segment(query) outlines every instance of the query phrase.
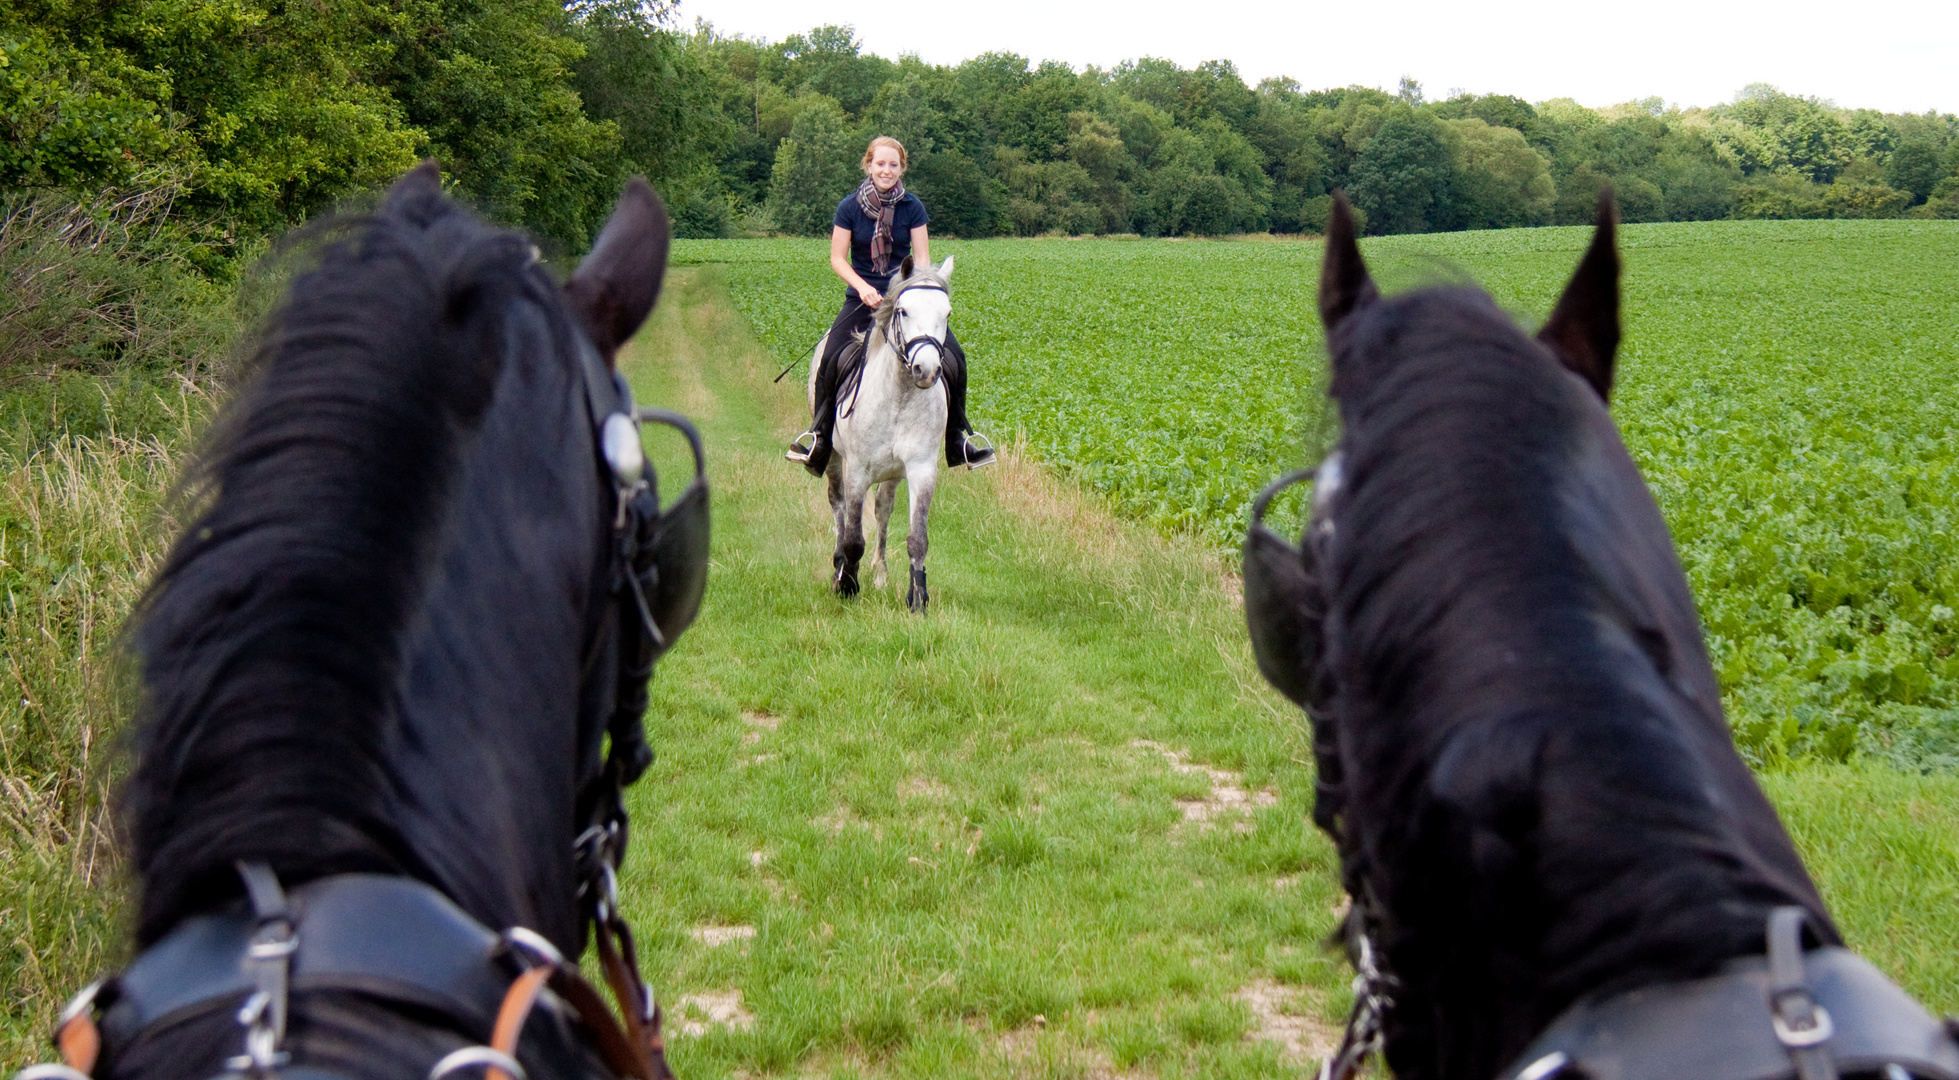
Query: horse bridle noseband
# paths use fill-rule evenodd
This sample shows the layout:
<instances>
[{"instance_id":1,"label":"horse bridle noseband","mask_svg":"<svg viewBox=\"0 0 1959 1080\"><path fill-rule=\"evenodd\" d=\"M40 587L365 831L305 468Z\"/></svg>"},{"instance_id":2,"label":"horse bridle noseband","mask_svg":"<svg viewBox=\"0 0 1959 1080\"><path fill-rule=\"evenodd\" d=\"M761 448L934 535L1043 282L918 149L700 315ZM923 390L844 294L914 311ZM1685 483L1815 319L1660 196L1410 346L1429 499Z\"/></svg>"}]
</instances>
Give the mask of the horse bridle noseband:
<instances>
[{"instance_id":1,"label":"horse bridle noseband","mask_svg":"<svg viewBox=\"0 0 1959 1080\"><path fill-rule=\"evenodd\" d=\"M243 1051L226 1062L222 1080L336 1080L319 1068L293 1067L282 1046L291 991L348 991L447 1018L456 1030L485 1038L433 1062L428 1080L482 1067L486 1080L528 1080L516 1056L519 1037L528 1037L556 1059L575 1060L587 1053L572 1024L583 1024L606 1068L629 1080L668 1080L659 1007L640 974L635 941L618 903L617 874L626 850L627 820L623 792L652 762L641 724L652 666L694 620L704 592L709 522L703 443L690 421L666 410L634 408L630 387L580 334L577 349L596 453L613 488L608 547L618 666L613 710L603 728L611 743L596 776L575 796L586 817L573 849L579 899L619 1012L617 1019L598 990L544 937L522 926L491 932L431 886L404 876L355 873L317 877L288 892L266 863L238 861L247 902L182 921L119 974L86 987L61 1012L52 1038L64 1061L23 1068L14 1080L89 1080L106 1046L125 1048L153 1029L238 1005ZM695 476L685 492L663 512L638 434L642 420L676 427L694 452ZM588 674L606 641L598 634L582 666Z\"/></svg>"}]
</instances>

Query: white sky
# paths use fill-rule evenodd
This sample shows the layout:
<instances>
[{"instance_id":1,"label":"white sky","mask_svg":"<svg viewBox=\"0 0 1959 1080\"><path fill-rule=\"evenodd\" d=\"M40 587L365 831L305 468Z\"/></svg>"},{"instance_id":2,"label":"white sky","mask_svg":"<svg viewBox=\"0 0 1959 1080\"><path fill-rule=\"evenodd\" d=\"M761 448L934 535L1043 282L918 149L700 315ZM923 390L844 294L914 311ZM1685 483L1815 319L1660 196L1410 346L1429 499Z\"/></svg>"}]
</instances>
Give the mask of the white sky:
<instances>
[{"instance_id":1,"label":"white sky","mask_svg":"<svg viewBox=\"0 0 1959 1080\"><path fill-rule=\"evenodd\" d=\"M989 50L1105 68L1147 54L1190 67L1203 60L1230 59L1250 86L1267 76L1288 75L1309 89L1358 84L1393 90L1403 74L1418 79L1431 101L1459 88L1475 93L1509 93L1531 101L1567 96L1594 107L1657 95L1682 106L1718 104L1750 82L1770 82L1786 92L1831 99L1841 106L1899 112L1959 112L1959 2L1853 3L1788 0L1773 4L1738 0L1501 0L1400 0L1332 5L1302 0L1118 0L1100 3L1057 0L679 0L677 25L689 28L702 17L722 32L777 41L826 23L853 25L866 51L892 59L910 52L933 64L954 64Z\"/></svg>"}]
</instances>

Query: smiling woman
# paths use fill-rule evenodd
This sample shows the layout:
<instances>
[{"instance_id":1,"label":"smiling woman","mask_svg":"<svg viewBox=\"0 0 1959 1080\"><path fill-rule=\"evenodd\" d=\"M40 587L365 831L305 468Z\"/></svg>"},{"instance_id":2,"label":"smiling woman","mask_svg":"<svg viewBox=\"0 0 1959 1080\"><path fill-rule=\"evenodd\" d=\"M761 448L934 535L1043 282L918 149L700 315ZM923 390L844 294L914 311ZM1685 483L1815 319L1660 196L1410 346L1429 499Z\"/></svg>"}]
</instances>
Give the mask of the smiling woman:
<instances>
[{"instance_id":1,"label":"smiling woman","mask_svg":"<svg viewBox=\"0 0 1959 1080\"><path fill-rule=\"evenodd\" d=\"M864 183L839 203L832 225L829 266L848 285L842 307L827 334L814 381L812 427L792 443L785 457L803 464L813 475L822 476L831 457L841 356L855 345L853 356L861 356L862 341L894 275L904 265L930 266L927 211L916 195L906 191L901 179L909 160L905 148L894 137L880 135L872 140L863 157ZM977 468L994 463L995 450L975 441L965 413L966 381L965 353L947 328L943 373L949 397L945 443L947 465Z\"/></svg>"}]
</instances>

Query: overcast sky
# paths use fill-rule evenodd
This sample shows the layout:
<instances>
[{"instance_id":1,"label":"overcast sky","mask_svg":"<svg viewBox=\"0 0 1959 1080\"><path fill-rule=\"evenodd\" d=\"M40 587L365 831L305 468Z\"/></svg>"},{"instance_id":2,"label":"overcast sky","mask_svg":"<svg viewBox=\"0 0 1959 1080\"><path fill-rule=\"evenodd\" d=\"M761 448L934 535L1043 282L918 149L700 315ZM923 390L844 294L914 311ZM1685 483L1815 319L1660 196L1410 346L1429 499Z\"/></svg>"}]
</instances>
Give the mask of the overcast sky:
<instances>
[{"instance_id":1,"label":"overcast sky","mask_svg":"<svg viewBox=\"0 0 1959 1080\"><path fill-rule=\"evenodd\" d=\"M1166 58L1187 68L1207 59L1229 59L1251 86L1267 76L1290 76L1309 89L1359 84L1393 90L1403 74L1419 80L1431 101L1455 91L1514 94L1532 102L1567 96L1594 107L1654 96L1684 106L1724 103L1749 82L1767 82L1791 93L1892 112L1959 111L1959 0L1870 4L1801 0L1772 4L1731 0L1650 0L1643 2L1416 0L1344 5L1260 0L1112 0L905 0L899 3L837 0L680 0L677 23L686 28L705 18L721 32L775 41L826 23L853 25L867 52L890 58L913 52L929 63L950 65L990 50L1106 68L1140 55Z\"/></svg>"}]
</instances>

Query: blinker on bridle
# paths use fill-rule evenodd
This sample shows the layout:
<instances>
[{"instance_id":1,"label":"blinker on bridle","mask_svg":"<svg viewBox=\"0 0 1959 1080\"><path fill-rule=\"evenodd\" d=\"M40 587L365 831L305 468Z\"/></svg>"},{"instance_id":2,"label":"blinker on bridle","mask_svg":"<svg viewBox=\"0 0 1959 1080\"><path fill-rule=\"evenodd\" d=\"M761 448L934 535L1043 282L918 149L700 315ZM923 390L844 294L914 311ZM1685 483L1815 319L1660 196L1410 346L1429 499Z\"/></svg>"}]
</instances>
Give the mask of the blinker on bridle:
<instances>
[{"instance_id":1,"label":"blinker on bridle","mask_svg":"<svg viewBox=\"0 0 1959 1080\"><path fill-rule=\"evenodd\" d=\"M1264 523L1265 513L1278 494L1301 481L1318 477L1325 466L1297 469L1274 480L1255 497L1243 549L1242 566L1245 613L1255 659L1262 675L1287 698L1304 709L1313 701L1315 657L1311 654L1320 636L1319 623L1324 614L1324 596L1314 575L1318 553L1314 542L1295 547Z\"/></svg>"},{"instance_id":2,"label":"blinker on bridle","mask_svg":"<svg viewBox=\"0 0 1959 1080\"><path fill-rule=\"evenodd\" d=\"M615 372L611 380L619 407L601 414L596 438L615 485L616 505L613 526L623 570L618 585L629 595L642 631L653 648L649 661L663 655L697 615L703 597L709 550L709 501L702 439L696 427L680 414L654 407L635 408L628 383ZM658 504L657 477L647 471L640 424L655 423L676 428L687 440L693 455L694 477L683 494L663 511Z\"/></svg>"}]
</instances>

